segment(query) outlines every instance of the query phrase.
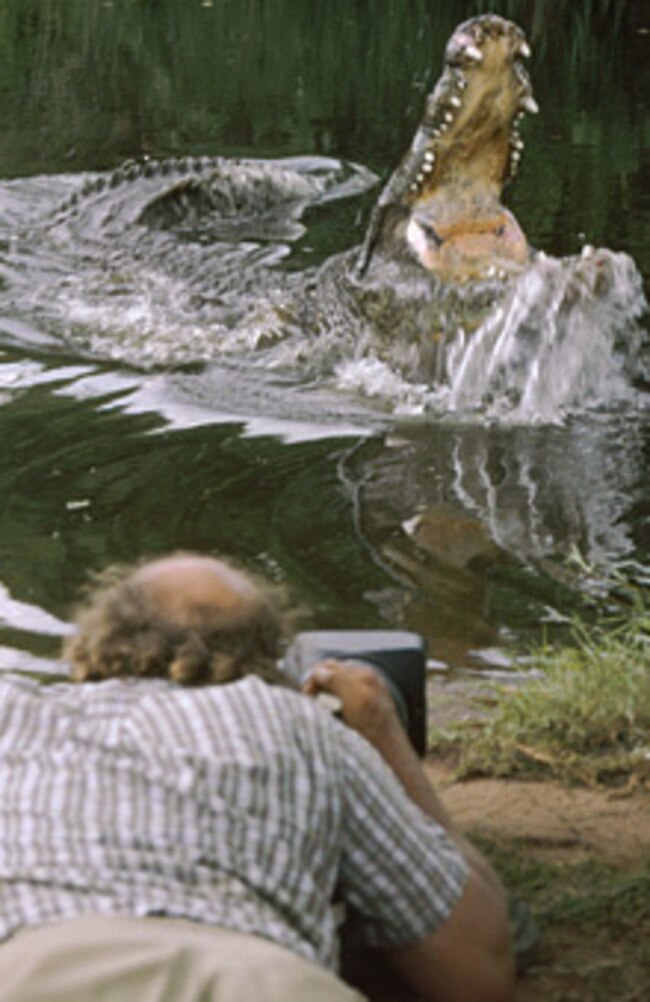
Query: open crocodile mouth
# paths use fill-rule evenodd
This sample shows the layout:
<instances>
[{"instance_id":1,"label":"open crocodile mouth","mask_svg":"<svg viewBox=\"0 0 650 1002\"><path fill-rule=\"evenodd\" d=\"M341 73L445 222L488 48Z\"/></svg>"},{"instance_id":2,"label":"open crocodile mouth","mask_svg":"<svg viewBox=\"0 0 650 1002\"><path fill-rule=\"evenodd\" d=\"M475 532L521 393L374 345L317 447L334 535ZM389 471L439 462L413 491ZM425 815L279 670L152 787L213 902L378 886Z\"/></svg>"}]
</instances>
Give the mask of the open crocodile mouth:
<instances>
[{"instance_id":1,"label":"open crocodile mouth","mask_svg":"<svg viewBox=\"0 0 650 1002\"><path fill-rule=\"evenodd\" d=\"M449 281L460 282L515 273L525 265L530 254L526 238L514 215L500 203L503 186L514 175L524 147L518 127L525 112L537 112L530 80L523 61L531 54L522 29L497 15L483 15L458 25L446 46L444 71L426 103L423 119L408 152L382 191L370 224L360 264L363 273L374 251L389 255L404 247L428 270Z\"/></svg>"}]
</instances>

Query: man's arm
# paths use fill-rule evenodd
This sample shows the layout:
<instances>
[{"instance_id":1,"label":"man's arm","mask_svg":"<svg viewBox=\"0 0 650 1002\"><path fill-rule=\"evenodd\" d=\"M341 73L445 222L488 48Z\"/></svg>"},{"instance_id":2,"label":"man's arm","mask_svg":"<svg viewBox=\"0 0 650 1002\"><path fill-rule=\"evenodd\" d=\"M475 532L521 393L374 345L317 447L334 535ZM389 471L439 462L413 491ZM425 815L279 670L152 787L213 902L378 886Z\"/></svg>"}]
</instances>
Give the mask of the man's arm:
<instances>
[{"instance_id":1,"label":"man's arm","mask_svg":"<svg viewBox=\"0 0 650 1002\"><path fill-rule=\"evenodd\" d=\"M311 695L327 691L341 700L343 719L375 747L396 775L412 801L446 830L464 856L470 868L470 876L463 894L449 918L433 933L420 942L386 951L406 982L418 991L427 1002L511 1002L514 995L514 970L504 893L500 881L484 857L458 832L430 783L402 727L385 683L372 669L361 665L342 664L329 660L317 665L304 688Z\"/></svg>"}]
</instances>

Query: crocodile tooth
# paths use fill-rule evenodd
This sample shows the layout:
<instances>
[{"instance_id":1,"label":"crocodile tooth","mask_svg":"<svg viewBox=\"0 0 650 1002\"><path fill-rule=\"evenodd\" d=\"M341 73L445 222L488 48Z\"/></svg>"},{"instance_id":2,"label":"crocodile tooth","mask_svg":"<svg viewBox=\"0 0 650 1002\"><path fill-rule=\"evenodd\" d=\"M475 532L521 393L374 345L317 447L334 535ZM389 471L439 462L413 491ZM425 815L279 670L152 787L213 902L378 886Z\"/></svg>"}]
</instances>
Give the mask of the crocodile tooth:
<instances>
[{"instance_id":1,"label":"crocodile tooth","mask_svg":"<svg viewBox=\"0 0 650 1002\"><path fill-rule=\"evenodd\" d=\"M416 193L419 189L418 183L414 182L410 184L410 190Z\"/></svg>"},{"instance_id":2,"label":"crocodile tooth","mask_svg":"<svg viewBox=\"0 0 650 1002\"><path fill-rule=\"evenodd\" d=\"M465 48L464 52L467 57L472 60L476 62L483 62L483 54L477 46L473 45L470 45Z\"/></svg>"},{"instance_id":3,"label":"crocodile tooth","mask_svg":"<svg viewBox=\"0 0 650 1002\"><path fill-rule=\"evenodd\" d=\"M522 41L518 49L518 54L525 58L529 58L531 55L531 51L529 46L526 41Z\"/></svg>"},{"instance_id":4,"label":"crocodile tooth","mask_svg":"<svg viewBox=\"0 0 650 1002\"><path fill-rule=\"evenodd\" d=\"M446 122L450 124L453 123L454 119L454 115L450 112L446 112L444 116L445 123Z\"/></svg>"},{"instance_id":5,"label":"crocodile tooth","mask_svg":"<svg viewBox=\"0 0 650 1002\"><path fill-rule=\"evenodd\" d=\"M422 167L422 173L426 173L427 174L431 173L434 169L434 167L433 163L429 162L425 162Z\"/></svg>"},{"instance_id":6,"label":"crocodile tooth","mask_svg":"<svg viewBox=\"0 0 650 1002\"><path fill-rule=\"evenodd\" d=\"M459 108L461 107L462 103L461 99L457 95L452 95L449 100L449 102L452 107Z\"/></svg>"},{"instance_id":7,"label":"crocodile tooth","mask_svg":"<svg viewBox=\"0 0 650 1002\"><path fill-rule=\"evenodd\" d=\"M422 520L421 514L417 514L411 518L404 521L401 526L403 530L406 534L411 536L415 534Z\"/></svg>"},{"instance_id":8,"label":"crocodile tooth","mask_svg":"<svg viewBox=\"0 0 650 1002\"><path fill-rule=\"evenodd\" d=\"M433 137L435 138L439 138L441 134L441 132L440 128L437 128L433 130Z\"/></svg>"},{"instance_id":9,"label":"crocodile tooth","mask_svg":"<svg viewBox=\"0 0 650 1002\"><path fill-rule=\"evenodd\" d=\"M587 244L583 246L581 253L581 259L587 259L594 255L594 250L593 246Z\"/></svg>"},{"instance_id":10,"label":"crocodile tooth","mask_svg":"<svg viewBox=\"0 0 650 1002\"><path fill-rule=\"evenodd\" d=\"M536 114L539 110L539 106L535 100L531 95L526 95L522 100L520 106L525 110L532 114Z\"/></svg>"},{"instance_id":11,"label":"crocodile tooth","mask_svg":"<svg viewBox=\"0 0 650 1002\"><path fill-rule=\"evenodd\" d=\"M488 278L492 278L496 276L496 267L493 265L491 265L487 268L486 273L486 277Z\"/></svg>"},{"instance_id":12,"label":"crocodile tooth","mask_svg":"<svg viewBox=\"0 0 650 1002\"><path fill-rule=\"evenodd\" d=\"M419 185L420 184L424 181L424 174L421 172L416 175L416 181Z\"/></svg>"},{"instance_id":13,"label":"crocodile tooth","mask_svg":"<svg viewBox=\"0 0 650 1002\"><path fill-rule=\"evenodd\" d=\"M430 150L426 150L424 154L424 160L429 163L433 163L435 159L435 154Z\"/></svg>"}]
</instances>

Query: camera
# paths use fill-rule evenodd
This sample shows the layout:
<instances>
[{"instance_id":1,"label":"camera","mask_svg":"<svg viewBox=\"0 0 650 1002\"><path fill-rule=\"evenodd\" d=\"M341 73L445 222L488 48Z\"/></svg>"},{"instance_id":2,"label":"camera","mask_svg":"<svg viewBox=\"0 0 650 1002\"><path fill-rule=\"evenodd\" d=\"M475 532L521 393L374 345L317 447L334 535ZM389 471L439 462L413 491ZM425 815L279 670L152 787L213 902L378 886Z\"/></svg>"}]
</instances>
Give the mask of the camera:
<instances>
[{"instance_id":1,"label":"camera","mask_svg":"<svg viewBox=\"0 0 650 1002\"><path fill-rule=\"evenodd\" d=\"M418 634L406 631L362 630L335 630L331 631L305 631L297 634L285 655L283 668L299 683L304 682L317 662L330 658L345 662L360 662L373 668L386 682L401 721L417 754L423 756L426 750L426 701L425 688L426 666L426 644L423 637Z\"/></svg>"}]
</instances>

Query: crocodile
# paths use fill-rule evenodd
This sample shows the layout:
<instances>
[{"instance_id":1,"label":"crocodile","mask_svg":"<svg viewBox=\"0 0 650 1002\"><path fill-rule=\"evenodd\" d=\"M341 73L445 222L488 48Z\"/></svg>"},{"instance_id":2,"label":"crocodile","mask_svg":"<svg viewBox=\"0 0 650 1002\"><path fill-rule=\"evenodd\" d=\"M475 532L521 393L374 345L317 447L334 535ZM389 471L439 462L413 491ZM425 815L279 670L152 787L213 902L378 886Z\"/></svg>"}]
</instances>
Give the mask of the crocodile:
<instances>
[{"instance_id":1,"label":"crocodile","mask_svg":"<svg viewBox=\"0 0 650 1002\"><path fill-rule=\"evenodd\" d=\"M258 239L294 239L305 230L299 220L306 207L331 198L357 193L375 182L375 176L364 167L343 164L327 157L292 157L271 162L210 156L153 158L127 161L112 171L89 176L81 186L59 204L53 214L53 224L81 218L85 227L94 211L98 230L116 236L132 227L171 232L196 239L219 239L244 240L249 235Z\"/></svg>"},{"instance_id":2,"label":"crocodile","mask_svg":"<svg viewBox=\"0 0 650 1002\"><path fill-rule=\"evenodd\" d=\"M381 189L361 243L305 270L278 267L305 228L305 211L328 200L360 193L378 181L368 169L321 157L263 161L200 157L132 162L111 173L93 175L59 207L50 228L59 248L76 248L83 269L96 253L104 258L88 279L94 297L104 282L116 312L120 289L127 307L149 281L148 304L163 296L163 303L149 327L155 338L167 323L173 360L217 358L234 343L267 351L260 361L330 372L347 359L375 357L410 379L432 386L453 384L458 363L479 330L497 342L504 330L515 329L514 368L525 369L541 331L549 329L559 343L573 330L604 323L611 342L644 305L640 276L628 255L601 249L562 259L549 258L531 247L517 218L502 202L503 187L514 178L523 153L522 121L538 110L526 64L531 53L522 28L499 16L486 13L459 24L447 43L441 77L425 101L424 114L405 156ZM120 329L120 342L108 352L137 363L136 353L149 351L148 333L142 323L130 342ZM171 277L173 289L152 277L153 271ZM469 369L483 366L483 356L475 350ZM60 299L62 315L70 292L65 286Z\"/></svg>"}]
</instances>

